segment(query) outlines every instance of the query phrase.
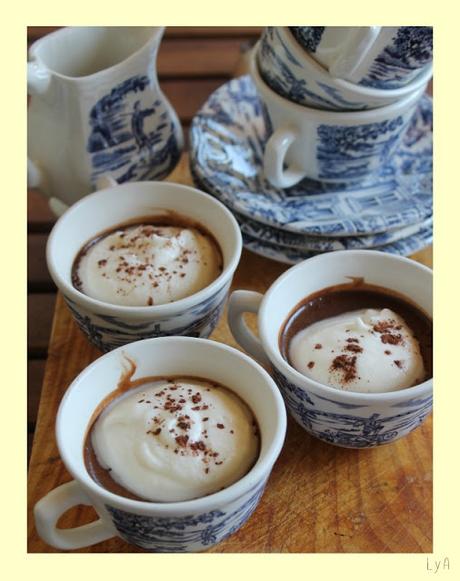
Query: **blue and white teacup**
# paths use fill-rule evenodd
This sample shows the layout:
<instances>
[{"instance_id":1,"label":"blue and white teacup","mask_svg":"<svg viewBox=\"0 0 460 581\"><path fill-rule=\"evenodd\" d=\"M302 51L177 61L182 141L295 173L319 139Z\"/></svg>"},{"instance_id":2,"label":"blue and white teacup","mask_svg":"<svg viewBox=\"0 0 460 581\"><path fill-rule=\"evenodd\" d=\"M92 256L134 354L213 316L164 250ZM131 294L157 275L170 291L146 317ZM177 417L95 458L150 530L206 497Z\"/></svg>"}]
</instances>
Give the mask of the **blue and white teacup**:
<instances>
[{"instance_id":1,"label":"blue and white teacup","mask_svg":"<svg viewBox=\"0 0 460 581\"><path fill-rule=\"evenodd\" d=\"M424 68L431 64L433 49L433 32L432 27L405 26L401 27L388 27L372 26L370 27L290 27L292 34L303 48L329 71L331 76L341 78L364 86L387 90L405 86L418 76Z\"/></svg>"},{"instance_id":2,"label":"blue and white teacup","mask_svg":"<svg viewBox=\"0 0 460 581\"><path fill-rule=\"evenodd\" d=\"M283 394L288 410L296 421L311 435L328 443L351 448L368 448L392 442L406 435L419 426L432 410L432 378L418 385L397 391L384 393L362 393L339 390L306 377L289 364L280 351L280 332L287 318L301 301L310 295L329 287L348 283L356 278L363 278L365 283L386 288L409 301L430 317L432 316L432 270L410 259L372 250L346 250L322 254L307 260L289 269L274 282L265 295L250 291L237 290L232 293L229 301L228 320L230 328L236 340L245 350L259 361L272 369L274 377ZM254 336L245 323L243 315L248 312L257 313L260 340Z\"/></svg>"},{"instance_id":3,"label":"blue and white teacup","mask_svg":"<svg viewBox=\"0 0 460 581\"><path fill-rule=\"evenodd\" d=\"M432 75L432 65L428 64L412 81L399 88L385 89L358 84L333 76L301 47L287 27L267 27L264 31L256 49L258 65L262 78L275 92L289 100L308 107L333 111L347 111L371 109L382 107L403 100L426 86Z\"/></svg>"},{"instance_id":4,"label":"blue and white teacup","mask_svg":"<svg viewBox=\"0 0 460 581\"><path fill-rule=\"evenodd\" d=\"M167 337L136 342L100 357L77 377L67 390L59 408L56 425L56 437L60 455L73 480L54 489L35 505L34 514L38 533L46 543L63 550L72 550L92 545L117 536L131 544L152 552L189 552L206 550L237 531L256 509L284 441L286 429L286 412L282 397L275 383L266 371L245 354L226 345L208 340L179 337ZM83 447L89 423L96 409L105 398L116 389L121 376L126 372L126 357L136 364L136 378L150 376L195 376L215 381L233 390L250 407L256 418L261 433L261 447L258 459L248 473L235 483L222 490L204 497L180 502L152 502L135 500L116 495L101 486L91 478L85 466L83 455ZM61 515L72 507L79 505L93 505L100 519L72 530L58 528L57 523Z\"/></svg>"},{"instance_id":5,"label":"blue and white teacup","mask_svg":"<svg viewBox=\"0 0 460 581\"><path fill-rule=\"evenodd\" d=\"M52 200L56 198L69 205L94 190L99 177L109 174L119 183L163 179L173 170L179 160L183 145L183 133L177 114L162 91L157 78L156 59L165 27L123 27L79 26L63 28L41 38L30 47L27 72L28 92L31 96L28 114L28 178L30 187L36 187Z\"/></svg>"},{"instance_id":6,"label":"blue and white teacup","mask_svg":"<svg viewBox=\"0 0 460 581\"><path fill-rule=\"evenodd\" d=\"M208 337L214 329L222 313L233 276L239 262L242 248L242 237L237 221L225 206L210 196L194 188L174 183L160 182L136 182L131 184L115 185L86 196L67 210L56 223L49 237L47 247L47 264L50 273L80 328L97 348L104 352L137 340L153 337L180 335L195 337ZM144 219L166 211L173 211L202 225L212 234L219 245L223 256L223 271L211 284L191 296L167 304L148 306L122 306L103 302L85 295L72 284L72 264L82 247L101 233L137 218Z\"/></svg>"},{"instance_id":7,"label":"blue and white teacup","mask_svg":"<svg viewBox=\"0 0 460 581\"><path fill-rule=\"evenodd\" d=\"M325 111L303 106L281 96L266 83L259 72L254 51L251 61L251 74L259 94L265 106L269 122L273 131L265 146L263 165L265 175L271 184L280 188L288 188L307 178L327 182L349 182L361 180L379 171L397 148L409 124L425 88L421 87L404 98L392 104L373 110L345 112Z\"/></svg>"}]
</instances>

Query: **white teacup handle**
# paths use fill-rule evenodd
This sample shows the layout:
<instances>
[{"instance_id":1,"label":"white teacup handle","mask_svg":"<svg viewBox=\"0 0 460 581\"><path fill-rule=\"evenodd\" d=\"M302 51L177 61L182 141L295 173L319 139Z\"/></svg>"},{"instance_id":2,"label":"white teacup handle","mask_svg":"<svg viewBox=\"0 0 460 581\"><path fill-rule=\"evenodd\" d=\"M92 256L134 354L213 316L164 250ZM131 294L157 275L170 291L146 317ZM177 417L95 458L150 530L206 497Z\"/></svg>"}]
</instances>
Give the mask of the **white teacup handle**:
<instances>
[{"instance_id":1,"label":"white teacup handle","mask_svg":"<svg viewBox=\"0 0 460 581\"><path fill-rule=\"evenodd\" d=\"M270 361L266 355L261 343L248 327L244 319L244 313L249 312L257 314L263 298L262 294L253 291L237 290L232 293L229 300L228 309L228 322L232 335L240 346L247 352L262 364L270 366Z\"/></svg>"},{"instance_id":2,"label":"white teacup handle","mask_svg":"<svg viewBox=\"0 0 460 581\"><path fill-rule=\"evenodd\" d=\"M296 184L306 176L306 172L302 169L291 166L284 170L285 157L290 146L294 143L298 136L297 130L289 127L281 127L276 129L269 139L265 147L264 160L264 173L270 183L276 187L287 188Z\"/></svg>"},{"instance_id":3,"label":"white teacup handle","mask_svg":"<svg viewBox=\"0 0 460 581\"><path fill-rule=\"evenodd\" d=\"M56 527L57 522L61 515L74 506L81 505L91 505L91 502L75 480L55 488L39 501L34 508L35 523L39 535L48 544L59 549L68 550L86 547L108 539L116 535L112 527L101 519L85 525L71 529L60 529Z\"/></svg>"}]
</instances>

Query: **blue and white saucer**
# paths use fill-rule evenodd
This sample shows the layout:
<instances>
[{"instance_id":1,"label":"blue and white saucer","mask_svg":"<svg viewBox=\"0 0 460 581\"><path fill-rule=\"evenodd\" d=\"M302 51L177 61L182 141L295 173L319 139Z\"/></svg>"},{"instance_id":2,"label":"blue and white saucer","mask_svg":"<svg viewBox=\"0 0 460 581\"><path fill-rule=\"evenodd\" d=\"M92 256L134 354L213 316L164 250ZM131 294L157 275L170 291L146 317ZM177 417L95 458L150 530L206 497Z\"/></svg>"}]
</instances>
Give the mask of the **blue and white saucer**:
<instances>
[{"instance_id":1,"label":"blue and white saucer","mask_svg":"<svg viewBox=\"0 0 460 581\"><path fill-rule=\"evenodd\" d=\"M243 239L245 248L259 255L287 264L295 264L319 254L317 252L284 247L263 241L243 233ZM433 239L433 234L432 225L422 229L416 234L395 242L381 246L375 247L373 249L404 256L409 256L421 250L432 243Z\"/></svg>"},{"instance_id":2,"label":"blue and white saucer","mask_svg":"<svg viewBox=\"0 0 460 581\"><path fill-rule=\"evenodd\" d=\"M234 213L242 233L258 240L269 244L302 251L323 252L351 249L378 249L383 246L387 246L414 236L433 227L432 216L418 224L377 234L364 236L352 236L337 238L332 238L303 235L277 229Z\"/></svg>"},{"instance_id":3,"label":"blue and white saucer","mask_svg":"<svg viewBox=\"0 0 460 581\"><path fill-rule=\"evenodd\" d=\"M305 251L322 252L350 249L369 249L383 246L417 234L420 230L434 227L432 216L420 223L376 234L357 236L351 236L335 238L296 233L280 229L254 220L236 212L233 213L239 224L242 234L273 245ZM206 190L196 175L193 175L194 183L198 188Z\"/></svg>"},{"instance_id":4,"label":"blue and white saucer","mask_svg":"<svg viewBox=\"0 0 460 581\"><path fill-rule=\"evenodd\" d=\"M305 179L300 184L285 190L273 187L264 177L262 165L264 145L268 136L262 105L250 76L244 76L228 82L214 92L193 119L190 131L190 163L192 171L203 188L228 206L232 211L262 223L286 231L317 236L339 237L376 234L421 223L432 215L432 100L427 96L423 97L400 147L380 173L359 184L327 184Z\"/></svg>"}]
</instances>

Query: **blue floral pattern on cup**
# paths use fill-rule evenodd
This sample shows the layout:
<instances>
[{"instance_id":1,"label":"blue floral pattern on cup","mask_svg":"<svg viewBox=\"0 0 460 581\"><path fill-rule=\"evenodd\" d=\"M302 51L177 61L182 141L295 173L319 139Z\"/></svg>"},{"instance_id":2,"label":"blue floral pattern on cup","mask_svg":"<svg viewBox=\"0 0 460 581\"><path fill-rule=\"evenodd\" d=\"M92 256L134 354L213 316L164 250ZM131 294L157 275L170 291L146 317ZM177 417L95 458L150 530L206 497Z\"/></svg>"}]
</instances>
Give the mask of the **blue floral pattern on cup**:
<instances>
[{"instance_id":1,"label":"blue floral pattern on cup","mask_svg":"<svg viewBox=\"0 0 460 581\"><path fill-rule=\"evenodd\" d=\"M421 27L407 26L399 27L398 31L391 44L387 45L375 59L366 75L360 80L359 84L380 89L392 89L405 85L417 75L422 67L432 61L433 41L432 27Z\"/></svg>"},{"instance_id":2,"label":"blue floral pattern on cup","mask_svg":"<svg viewBox=\"0 0 460 581\"><path fill-rule=\"evenodd\" d=\"M224 510L216 510L200 514L177 517L156 517L137 515L111 506L105 505L121 537L128 542L149 551L158 552L185 552L205 550L220 542L238 530L248 519L255 509L263 493L267 481L264 481L241 498L227 506Z\"/></svg>"},{"instance_id":3,"label":"blue floral pattern on cup","mask_svg":"<svg viewBox=\"0 0 460 581\"><path fill-rule=\"evenodd\" d=\"M433 44L433 34L432 27L403 26L394 31L394 36L369 63L367 70L362 73L362 78L354 80L360 85L385 90L397 89L407 84L417 76L423 67L432 62ZM323 37L325 27L313 27L289 27L290 31L298 43L308 52L314 54Z\"/></svg>"},{"instance_id":4,"label":"blue floral pattern on cup","mask_svg":"<svg viewBox=\"0 0 460 581\"><path fill-rule=\"evenodd\" d=\"M407 434L420 425L432 409L432 395L418 399L408 399L400 403L391 405L389 410L381 413L375 412L375 406L344 403L338 399L318 396L307 390L292 383L277 369L273 367L273 375L283 395L288 409L295 420L310 434L328 443L343 447L358 448L364 448L373 447L394 441Z\"/></svg>"},{"instance_id":5,"label":"blue floral pattern on cup","mask_svg":"<svg viewBox=\"0 0 460 581\"><path fill-rule=\"evenodd\" d=\"M325 28L326 27L314 26L309 27L290 27L290 30L296 39L306 50L310 52L315 53L318 46L321 41Z\"/></svg>"},{"instance_id":6,"label":"blue floral pattern on cup","mask_svg":"<svg viewBox=\"0 0 460 581\"><path fill-rule=\"evenodd\" d=\"M74 301L65 296L64 298L78 325L90 341L102 352L106 352L134 341L156 337L177 335L206 338L210 335L217 325L224 308L230 284L228 284L212 296L181 314L168 318L159 318L145 322L135 323L129 323L118 317L101 314L93 314Z\"/></svg>"},{"instance_id":7,"label":"blue floral pattern on cup","mask_svg":"<svg viewBox=\"0 0 460 581\"><path fill-rule=\"evenodd\" d=\"M367 103L356 98L352 100L345 98L337 88L325 81L319 81L315 79L308 80L305 76L303 65L297 60L281 37L276 27L267 27L262 34L260 42L258 61L261 75L266 83L278 94L294 102L322 109L339 110L362 110L370 108ZM275 50L273 46L274 37L281 50Z\"/></svg>"},{"instance_id":8,"label":"blue floral pattern on cup","mask_svg":"<svg viewBox=\"0 0 460 581\"><path fill-rule=\"evenodd\" d=\"M432 216L432 100L426 96L422 98L402 141L380 173L357 184L329 184L306 179L294 187L286 189L275 188L265 179L263 171L263 154L266 141L271 133L254 84L248 75L227 83L212 94L193 120L190 132L190 166L201 187L216 197L233 211L259 222L284 230L301 234L334 237L375 234L420 223Z\"/></svg>"},{"instance_id":9,"label":"blue floral pattern on cup","mask_svg":"<svg viewBox=\"0 0 460 581\"><path fill-rule=\"evenodd\" d=\"M318 153L317 158L319 169L319 178L324 179L359 179L368 175L376 159L387 159L391 152L400 140L401 134L410 121L410 117L398 116L396 119L352 127L333 125L320 125L317 131L320 142L318 146Z\"/></svg>"},{"instance_id":10,"label":"blue floral pattern on cup","mask_svg":"<svg viewBox=\"0 0 460 581\"><path fill-rule=\"evenodd\" d=\"M144 75L131 77L113 88L95 103L90 112L89 119L90 132L86 150L91 154L92 168L92 181L94 185L100 175L109 174L120 183L131 181L161 179L167 176L178 163L181 151L181 129L162 93L157 89L152 99L152 87L150 78ZM146 88L147 100L142 96Z\"/></svg>"}]
</instances>

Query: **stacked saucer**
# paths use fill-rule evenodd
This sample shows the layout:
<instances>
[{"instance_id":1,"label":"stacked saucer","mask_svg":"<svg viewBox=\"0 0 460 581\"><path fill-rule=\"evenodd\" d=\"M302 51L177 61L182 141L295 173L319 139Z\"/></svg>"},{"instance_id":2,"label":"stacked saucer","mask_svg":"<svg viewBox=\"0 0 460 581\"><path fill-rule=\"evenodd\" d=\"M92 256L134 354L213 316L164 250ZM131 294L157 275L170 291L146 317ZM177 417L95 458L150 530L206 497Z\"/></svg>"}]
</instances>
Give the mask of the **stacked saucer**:
<instances>
[{"instance_id":1,"label":"stacked saucer","mask_svg":"<svg viewBox=\"0 0 460 581\"><path fill-rule=\"evenodd\" d=\"M240 224L246 247L254 252L279 261L292 264L322 252L341 249L370 248L401 255L413 254L432 243L432 100L426 95L420 96L409 122L396 149L378 171L358 181L330 182L306 178L287 188L273 185L267 178L264 169L264 152L273 129L254 81L249 75L228 82L213 93L193 119L190 132L190 166L196 185L216 197L232 211Z\"/></svg>"}]
</instances>

